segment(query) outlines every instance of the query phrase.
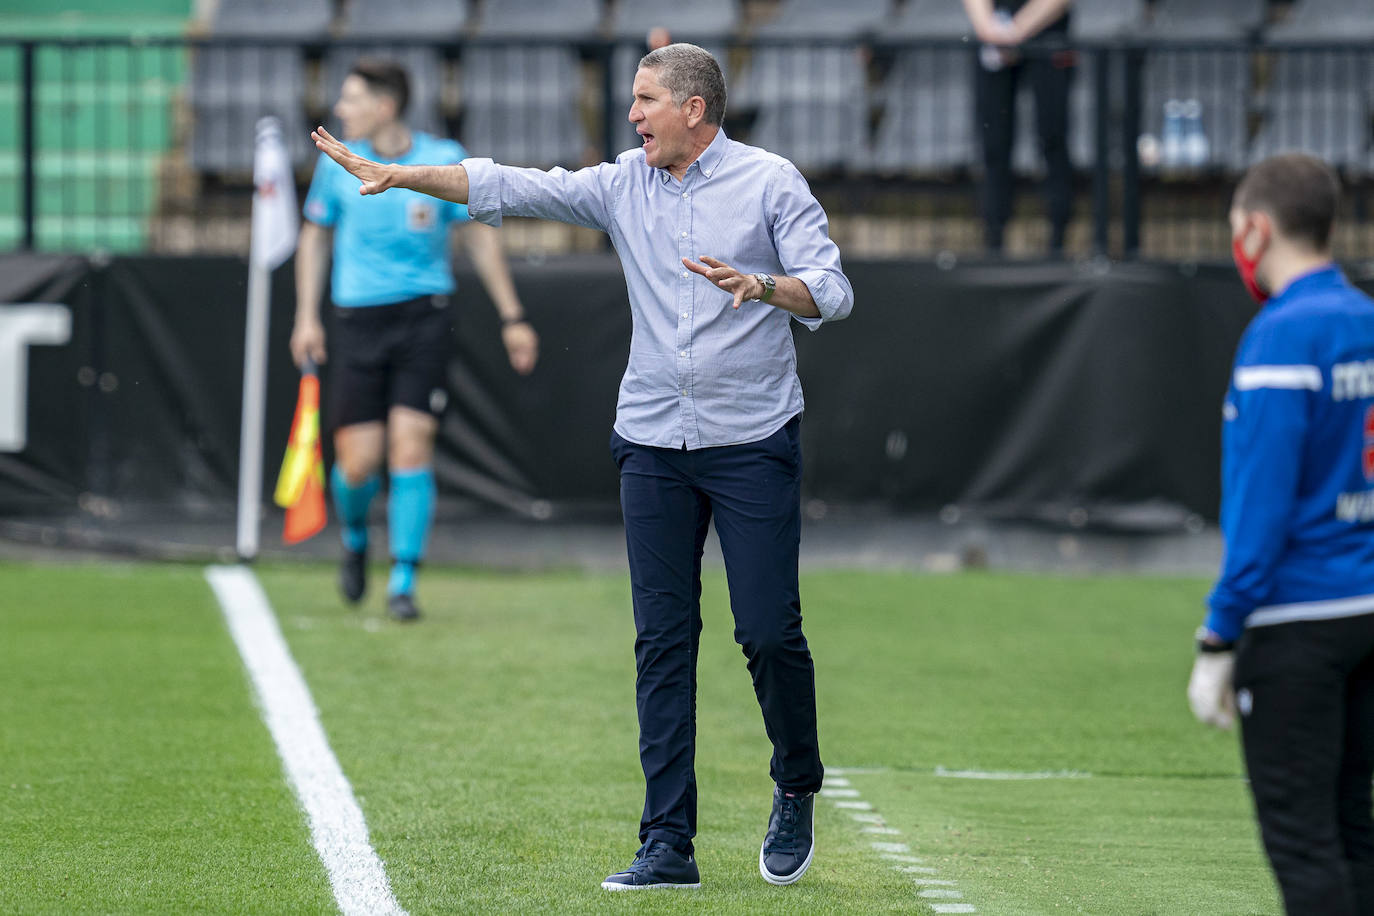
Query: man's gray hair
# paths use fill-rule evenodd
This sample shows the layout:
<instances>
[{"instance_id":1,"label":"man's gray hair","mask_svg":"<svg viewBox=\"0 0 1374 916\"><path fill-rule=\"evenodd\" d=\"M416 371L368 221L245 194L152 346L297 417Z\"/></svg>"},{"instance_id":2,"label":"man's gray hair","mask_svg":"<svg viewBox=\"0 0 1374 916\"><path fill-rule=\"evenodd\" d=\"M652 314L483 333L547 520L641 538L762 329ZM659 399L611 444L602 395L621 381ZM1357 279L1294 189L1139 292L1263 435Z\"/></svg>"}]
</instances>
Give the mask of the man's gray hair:
<instances>
[{"instance_id":1,"label":"man's gray hair","mask_svg":"<svg viewBox=\"0 0 1374 916\"><path fill-rule=\"evenodd\" d=\"M670 91L674 102L679 105L694 96L700 96L705 102L704 121L714 125L722 124L726 107L726 86L720 66L711 53L700 47L689 43L673 43L652 51L639 60L639 68L656 70L660 84Z\"/></svg>"}]
</instances>

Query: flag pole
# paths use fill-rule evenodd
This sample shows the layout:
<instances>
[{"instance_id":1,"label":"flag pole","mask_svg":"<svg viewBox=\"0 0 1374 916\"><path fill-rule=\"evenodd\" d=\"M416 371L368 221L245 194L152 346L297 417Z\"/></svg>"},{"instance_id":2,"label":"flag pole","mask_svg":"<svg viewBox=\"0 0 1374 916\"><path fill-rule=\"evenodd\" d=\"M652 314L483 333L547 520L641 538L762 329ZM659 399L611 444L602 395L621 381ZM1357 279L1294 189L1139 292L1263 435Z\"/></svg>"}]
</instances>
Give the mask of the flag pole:
<instances>
[{"instance_id":1,"label":"flag pole","mask_svg":"<svg viewBox=\"0 0 1374 916\"><path fill-rule=\"evenodd\" d=\"M268 330L270 315L270 271L266 264L250 259L248 289L240 452L236 552L241 561L249 561L255 558L259 549L265 413Z\"/></svg>"},{"instance_id":2,"label":"flag pole","mask_svg":"<svg viewBox=\"0 0 1374 916\"><path fill-rule=\"evenodd\" d=\"M257 122L254 162L254 194L252 206L239 467L236 545L238 557L247 562L258 554L260 534L270 302L270 279L272 270L286 260L294 250L298 224L295 206L295 188L289 159L277 118L265 117Z\"/></svg>"}]
</instances>

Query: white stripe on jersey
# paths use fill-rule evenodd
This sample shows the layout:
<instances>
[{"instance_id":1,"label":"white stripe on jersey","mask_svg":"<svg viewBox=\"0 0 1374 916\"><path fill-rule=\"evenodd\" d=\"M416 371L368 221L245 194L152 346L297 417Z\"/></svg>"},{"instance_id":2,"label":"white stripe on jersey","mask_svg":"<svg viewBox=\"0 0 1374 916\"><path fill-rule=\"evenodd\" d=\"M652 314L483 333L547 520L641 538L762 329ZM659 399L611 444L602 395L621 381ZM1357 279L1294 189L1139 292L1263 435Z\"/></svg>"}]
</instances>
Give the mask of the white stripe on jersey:
<instances>
[{"instance_id":1,"label":"white stripe on jersey","mask_svg":"<svg viewBox=\"0 0 1374 916\"><path fill-rule=\"evenodd\" d=\"M1374 613L1374 594L1346 598L1275 605L1257 608L1245 621L1245 627L1256 627L1300 621L1327 620Z\"/></svg>"},{"instance_id":2,"label":"white stripe on jersey","mask_svg":"<svg viewBox=\"0 0 1374 916\"><path fill-rule=\"evenodd\" d=\"M1236 368L1234 375L1234 386L1238 392L1259 389L1276 389L1321 391L1323 385L1321 369L1313 365L1256 365Z\"/></svg>"}]
</instances>

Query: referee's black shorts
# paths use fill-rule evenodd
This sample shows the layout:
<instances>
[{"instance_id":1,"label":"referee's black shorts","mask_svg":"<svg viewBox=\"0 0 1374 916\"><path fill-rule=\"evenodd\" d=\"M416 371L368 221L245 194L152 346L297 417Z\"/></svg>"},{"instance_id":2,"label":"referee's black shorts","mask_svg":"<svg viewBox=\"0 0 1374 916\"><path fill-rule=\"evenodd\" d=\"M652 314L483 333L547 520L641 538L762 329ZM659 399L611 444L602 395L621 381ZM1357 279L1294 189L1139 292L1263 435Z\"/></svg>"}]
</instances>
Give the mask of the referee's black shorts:
<instances>
[{"instance_id":1,"label":"referee's black shorts","mask_svg":"<svg viewBox=\"0 0 1374 916\"><path fill-rule=\"evenodd\" d=\"M328 404L331 428L385 420L392 406L404 406L440 418L447 405L447 366L454 349L454 318L450 295L436 294L381 306L335 307L332 333L329 343L330 370Z\"/></svg>"}]
</instances>

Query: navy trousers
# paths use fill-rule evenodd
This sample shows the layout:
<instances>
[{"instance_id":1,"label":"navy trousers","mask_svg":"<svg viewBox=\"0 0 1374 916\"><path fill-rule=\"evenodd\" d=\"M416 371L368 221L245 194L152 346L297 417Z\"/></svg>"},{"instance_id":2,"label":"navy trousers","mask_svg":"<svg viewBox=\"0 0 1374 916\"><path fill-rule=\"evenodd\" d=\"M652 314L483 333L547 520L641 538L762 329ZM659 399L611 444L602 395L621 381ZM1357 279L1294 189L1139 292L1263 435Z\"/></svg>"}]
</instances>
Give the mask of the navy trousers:
<instances>
[{"instance_id":1,"label":"navy trousers","mask_svg":"<svg viewBox=\"0 0 1374 916\"><path fill-rule=\"evenodd\" d=\"M818 750L813 663L802 629L798 577L800 530L800 420L798 416L767 439L748 444L687 451L640 446L613 434L611 451L619 467L636 630L637 702L646 797L640 828L640 840L660 839L690 855L696 830L697 795L694 765L696 734L696 666L700 632L701 559L708 528L713 516L724 557L736 638L745 656L773 752L769 771L776 784L789 791L810 792L820 789L823 773Z\"/></svg>"}]
</instances>

